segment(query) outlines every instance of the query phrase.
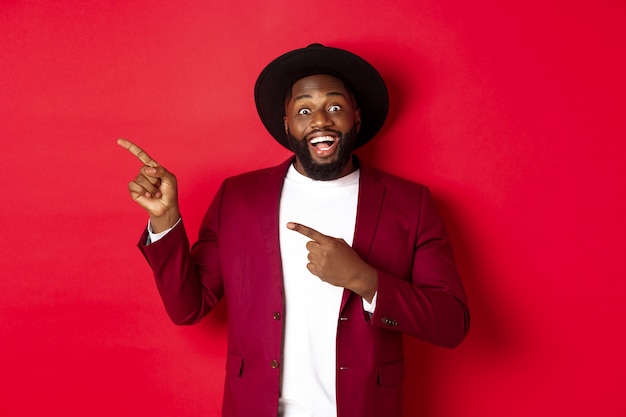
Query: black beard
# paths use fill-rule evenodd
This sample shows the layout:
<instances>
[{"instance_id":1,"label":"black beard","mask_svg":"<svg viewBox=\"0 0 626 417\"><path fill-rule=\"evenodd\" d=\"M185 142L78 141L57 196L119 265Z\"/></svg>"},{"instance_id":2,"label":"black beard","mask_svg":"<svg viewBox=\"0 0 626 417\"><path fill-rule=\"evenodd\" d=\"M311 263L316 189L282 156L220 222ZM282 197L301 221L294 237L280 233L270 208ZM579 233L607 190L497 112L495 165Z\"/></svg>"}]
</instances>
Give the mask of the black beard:
<instances>
[{"instance_id":1,"label":"black beard","mask_svg":"<svg viewBox=\"0 0 626 417\"><path fill-rule=\"evenodd\" d=\"M333 161L322 164L315 162L312 157L308 141L304 139L299 140L289 133L287 135L288 144L303 167L308 177L314 180L328 181L336 179L340 176L351 159L353 151L356 145L357 135L356 129L353 127L348 133L339 135L338 151L337 158ZM335 134L340 132L331 131Z\"/></svg>"}]
</instances>

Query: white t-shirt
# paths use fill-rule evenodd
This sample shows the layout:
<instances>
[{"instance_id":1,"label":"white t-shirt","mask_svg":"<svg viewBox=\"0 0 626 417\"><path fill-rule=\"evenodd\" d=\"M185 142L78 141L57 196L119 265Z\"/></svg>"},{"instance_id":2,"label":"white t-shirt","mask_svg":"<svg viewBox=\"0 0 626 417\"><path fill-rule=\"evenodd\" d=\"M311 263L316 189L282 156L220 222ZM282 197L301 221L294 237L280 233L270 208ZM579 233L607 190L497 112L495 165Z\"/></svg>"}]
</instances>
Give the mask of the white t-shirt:
<instances>
[{"instance_id":1,"label":"white t-shirt","mask_svg":"<svg viewBox=\"0 0 626 417\"><path fill-rule=\"evenodd\" d=\"M293 221L312 228L326 235L343 239L351 246L354 235L359 187L359 170L333 181L315 181L297 172L292 164L286 175L280 202L279 229L285 294L285 324L284 356L282 362L282 386L280 409L283 417L336 416L336 334L343 288L330 285L308 271L308 251L305 244L311 239L286 227L287 222Z\"/></svg>"}]
</instances>

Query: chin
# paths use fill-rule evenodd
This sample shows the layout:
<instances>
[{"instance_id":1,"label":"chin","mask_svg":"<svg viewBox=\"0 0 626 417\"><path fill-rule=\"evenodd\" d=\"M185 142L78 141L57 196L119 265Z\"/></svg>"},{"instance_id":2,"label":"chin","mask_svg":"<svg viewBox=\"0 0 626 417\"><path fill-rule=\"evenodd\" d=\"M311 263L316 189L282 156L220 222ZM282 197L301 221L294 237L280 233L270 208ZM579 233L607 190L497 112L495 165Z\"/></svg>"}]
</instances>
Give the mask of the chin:
<instances>
[{"instance_id":1,"label":"chin","mask_svg":"<svg viewBox=\"0 0 626 417\"><path fill-rule=\"evenodd\" d=\"M297 139L292 135L288 133L288 143L306 174L310 179L325 181L337 179L344 173L346 167L351 160L353 151L356 143L356 132L354 128L349 132L340 136L337 151L330 158L317 161L314 158L307 141Z\"/></svg>"}]
</instances>

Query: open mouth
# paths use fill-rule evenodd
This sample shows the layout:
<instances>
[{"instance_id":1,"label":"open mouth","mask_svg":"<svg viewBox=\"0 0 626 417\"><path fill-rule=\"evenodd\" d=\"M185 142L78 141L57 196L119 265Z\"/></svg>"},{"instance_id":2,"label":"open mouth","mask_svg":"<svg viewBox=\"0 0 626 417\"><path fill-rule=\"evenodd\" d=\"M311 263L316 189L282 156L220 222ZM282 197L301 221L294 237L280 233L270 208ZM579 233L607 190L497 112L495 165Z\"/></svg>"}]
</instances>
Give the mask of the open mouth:
<instances>
[{"instance_id":1,"label":"open mouth","mask_svg":"<svg viewBox=\"0 0 626 417\"><path fill-rule=\"evenodd\" d=\"M336 138L332 136L321 136L311 139L309 142L312 146L321 151L323 151L328 150L332 148L336 142Z\"/></svg>"}]
</instances>

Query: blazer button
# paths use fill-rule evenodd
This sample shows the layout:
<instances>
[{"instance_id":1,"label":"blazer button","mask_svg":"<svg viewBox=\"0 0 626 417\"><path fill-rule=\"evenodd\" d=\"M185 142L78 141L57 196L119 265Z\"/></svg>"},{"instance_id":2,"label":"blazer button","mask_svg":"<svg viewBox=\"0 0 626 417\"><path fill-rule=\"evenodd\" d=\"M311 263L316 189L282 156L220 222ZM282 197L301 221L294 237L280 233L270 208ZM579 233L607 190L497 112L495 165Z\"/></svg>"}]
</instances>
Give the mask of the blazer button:
<instances>
[{"instance_id":1,"label":"blazer button","mask_svg":"<svg viewBox=\"0 0 626 417\"><path fill-rule=\"evenodd\" d=\"M279 368L279 362L276 360L272 360L270 363L270 365L272 369L276 369Z\"/></svg>"},{"instance_id":2,"label":"blazer button","mask_svg":"<svg viewBox=\"0 0 626 417\"><path fill-rule=\"evenodd\" d=\"M275 312L273 315L274 320L279 320L281 319L281 315L280 312Z\"/></svg>"},{"instance_id":3,"label":"blazer button","mask_svg":"<svg viewBox=\"0 0 626 417\"><path fill-rule=\"evenodd\" d=\"M381 320L383 324L390 326L397 326L397 321L386 317L383 317Z\"/></svg>"}]
</instances>

